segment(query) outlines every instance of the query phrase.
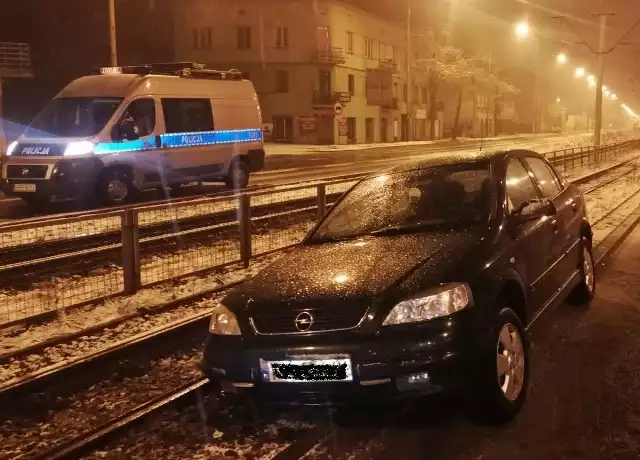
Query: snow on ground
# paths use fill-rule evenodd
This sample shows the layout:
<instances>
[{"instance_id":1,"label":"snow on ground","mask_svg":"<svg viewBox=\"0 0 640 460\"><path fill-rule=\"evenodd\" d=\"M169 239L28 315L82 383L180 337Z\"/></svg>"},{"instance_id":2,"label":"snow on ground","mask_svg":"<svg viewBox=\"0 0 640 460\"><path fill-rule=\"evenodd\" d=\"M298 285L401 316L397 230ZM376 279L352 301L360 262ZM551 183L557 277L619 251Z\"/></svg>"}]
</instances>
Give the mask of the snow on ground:
<instances>
[{"instance_id":1,"label":"snow on ground","mask_svg":"<svg viewBox=\"0 0 640 460\"><path fill-rule=\"evenodd\" d=\"M329 151L343 151L366 150L375 148L394 147L402 147L428 145L441 145L446 146L456 142L449 139L439 139L441 140L418 141L383 143L352 144L314 145L270 143L265 144L265 151L267 156L272 155L290 155L316 153L325 153ZM594 134L590 133L578 133L566 135L568 134L554 136L547 134L537 136L530 134L524 134L508 135L484 138L484 142L508 141L512 140L517 141L524 138L538 138L537 144L544 142L551 141L555 138L559 138L582 139L590 142ZM463 144L473 142L479 143L481 138L468 138L462 137L457 139L457 143Z\"/></svg>"}]
</instances>

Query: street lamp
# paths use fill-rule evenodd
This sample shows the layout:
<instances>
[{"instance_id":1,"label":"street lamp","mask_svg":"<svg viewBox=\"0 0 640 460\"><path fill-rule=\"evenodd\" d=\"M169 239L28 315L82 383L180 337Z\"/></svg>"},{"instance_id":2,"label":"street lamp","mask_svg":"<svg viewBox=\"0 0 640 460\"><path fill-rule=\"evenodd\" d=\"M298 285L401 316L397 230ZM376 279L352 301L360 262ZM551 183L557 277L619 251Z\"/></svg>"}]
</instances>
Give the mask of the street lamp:
<instances>
[{"instance_id":1,"label":"street lamp","mask_svg":"<svg viewBox=\"0 0 640 460\"><path fill-rule=\"evenodd\" d=\"M618 99L617 94L613 93L614 94L611 94L610 98L612 101L616 101Z\"/></svg>"},{"instance_id":2,"label":"street lamp","mask_svg":"<svg viewBox=\"0 0 640 460\"><path fill-rule=\"evenodd\" d=\"M516 37L520 40L522 40L526 38L530 35L530 27L527 21L522 21L515 24L514 29Z\"/></svg>"},{"instance_id":3,"label":"street lamp","mask_svg":"<svg viewBox=\"0 0 640 460\"><path fill-rule=\"evenodd\" d=\"M559 53L557 56L556 61L557 59L557 63L562 64L566 63L568 59L567 55L564 53Z\"/></svg>"},{"instance_id":4,"label":"street lamp","mask_svg":"<svg viewBox=\"0 0 640 460\"><path fill-rule=\"evenodd\" d=\"M561 98L557 97L559 98L556 98L556 104L560 104L561 102Z\"/></svg>"},{"instance_id":5,"label":"street lamp","mask_svg":"<svg viewBox=\"0 0 640 460\"><path fill-rule=\"evenodd\" d=\"M591 75L588 75L587 77L587 81L590 87L594 87L597 85L597 81L595 76Z\"/></svg>"},{"instance_id":6,"label":"street lamp","mask_svg":"<svg viewBox=\"0 0 640 460\"><path fill-rule=\"evenodd\" d=\"M585 76L586 72L584 68L582 67L578 67L575 71L575 76L578 78L582 78Z\"/></svg>"}]
</instances>

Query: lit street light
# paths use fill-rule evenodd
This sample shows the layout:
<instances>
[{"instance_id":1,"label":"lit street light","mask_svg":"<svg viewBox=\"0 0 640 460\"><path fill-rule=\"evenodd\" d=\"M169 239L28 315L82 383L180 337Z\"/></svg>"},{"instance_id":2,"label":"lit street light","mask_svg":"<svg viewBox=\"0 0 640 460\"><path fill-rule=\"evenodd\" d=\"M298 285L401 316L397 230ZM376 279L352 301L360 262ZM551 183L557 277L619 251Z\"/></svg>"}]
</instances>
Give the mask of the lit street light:
<instances>
[{"instance_id":1,"label":"lit street light","mask_svg":"<svg viewBox=\"0 0 640 460\"><path fill-rule=\"evenodd\" d=\"M610 98L612 101L616 101L618 99L617 94L613 93L610 97Z\"/></svg>"},{"instance_id":2,"label":"lit street light","mask_svg":"<svg viewBox=\"0 0 640 460\"><path fill-rule=\"evenodd\" d=\"M557 99L556 97L556 103L559 104L560 104L561 100L562 99L558 97Z\"/></svg>"},{"instance_id":3,"label":"lit street light","mask_svg":"<svg viewBox=\"0 0 640 460\"><path fill-rule=\"evenodd\" d=\"M562 64L566 63L568 59L567 55L564 53L559 53L557 56L556 61L557 59L557 63Z\"/></svg>"},{"instance_id":4,"label":"lit street light","mask_svg":"<svg viewBox=\"0 0 640 460\"><path fill-rule=\"evenodd\" d=\"M515 33L517 38L521 40L527 38L530 34L530 27L527 21L522 21L515 24Z\"/></svg>"},{"instance_id":5,"label":"lit street light","mask_svg":"<svg viewBox=\"0 0 640 460\"><path fill-rule=\"evenodd\" d=\"M586 72L584 68L582 67L578 67L575 71L575 76L578 78L582 78L585 76Z\"/></svg>"},{"instance_id":6,"label":"lit street light","mask_svg":"<svg viewBox=\"0 0 640 460\"><path fill-rule=\"evenodd\" d=\"M588 75L587 77L587 81L590 87L594 87L597 85L597 81L595 76L591 75Z\"/></svg>"}]
</instances>

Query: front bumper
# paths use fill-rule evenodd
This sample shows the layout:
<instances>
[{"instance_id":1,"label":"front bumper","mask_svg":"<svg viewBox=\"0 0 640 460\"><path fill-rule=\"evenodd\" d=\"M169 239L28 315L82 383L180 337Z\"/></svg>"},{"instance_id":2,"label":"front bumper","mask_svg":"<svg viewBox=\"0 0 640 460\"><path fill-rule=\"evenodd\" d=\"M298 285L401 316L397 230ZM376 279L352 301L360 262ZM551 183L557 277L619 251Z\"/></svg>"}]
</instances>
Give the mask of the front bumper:
<instances>
[{"instance_id":1,"label":"front bumper","mask_svg":"<svg viewBox=\"0 0 640 460\"><path fill-rule=\"evenodd\" d=\"M369 341L356 344L263 348L246 348L242 346L242 340L235 341L228 337L208 336L202 363L202 370L220 391L255 398L264 403L314 405L338 405L356 403L380 402L461 389L473 378L484 342L481 338L456 344L442 340L423 340ZM349 382L307 382L301 383L269 382L260 367L260 359L273 361L310 353L317 355L349 355L352 364L353 380Z\"/></svg>"},{"instance_id":2,"label":"front bumper","mask_svg":"<svg viewBox=\"0 0 640 460\"><path fill-rule=\"evenodd\" d=\"M7 196L25 198L53 198L62 199L77 198L93 191L92 189L103 166L98 159L72 159L44 162L27 158L13 159L4 161L1 185L2 192ZM24 175L15 173L18 170L27 171ZM31 175L31 171L37 171L38 175Z\"/></svg>"}]
</instances>

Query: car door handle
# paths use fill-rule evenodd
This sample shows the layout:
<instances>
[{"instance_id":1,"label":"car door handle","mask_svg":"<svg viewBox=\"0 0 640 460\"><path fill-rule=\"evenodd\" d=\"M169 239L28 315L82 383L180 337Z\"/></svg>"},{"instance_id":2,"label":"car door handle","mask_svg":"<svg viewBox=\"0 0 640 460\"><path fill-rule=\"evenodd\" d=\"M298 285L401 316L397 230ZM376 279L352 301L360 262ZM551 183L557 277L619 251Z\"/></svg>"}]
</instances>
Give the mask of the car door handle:
<instances>
[{"instance_id":1,"label":"car door handle","mask_svg":"<svg viewBox=\"0 0 640 460\"><path fill-rule=\"evenodd\" d=\"M559 228L557 222L558 221L554 219L551 223L551 224L554 234L558 234L559 232Z\"/></svg>"}]
</instances>

